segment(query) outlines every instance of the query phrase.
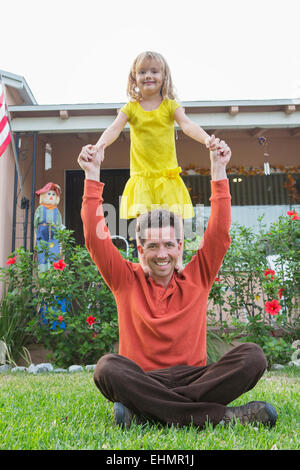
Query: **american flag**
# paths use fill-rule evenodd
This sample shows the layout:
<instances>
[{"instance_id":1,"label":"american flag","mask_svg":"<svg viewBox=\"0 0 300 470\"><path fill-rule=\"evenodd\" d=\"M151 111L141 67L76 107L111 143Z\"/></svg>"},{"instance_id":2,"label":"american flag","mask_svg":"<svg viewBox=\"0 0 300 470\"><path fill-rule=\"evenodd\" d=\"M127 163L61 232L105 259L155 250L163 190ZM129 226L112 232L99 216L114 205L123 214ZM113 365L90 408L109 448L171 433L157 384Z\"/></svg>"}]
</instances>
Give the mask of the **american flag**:
<instances>
[{"instance_id":1,"label":"american flag","mask_svg":"<svg viewBox=\"0 0 300 470\"><path fill-rule=\"evenodd\" d=\"M6 113L6 106L4 92L2 83L0 81L0 156L2 155L11 141L11 135L8 117Z\"/></svg>"}]
</instances>

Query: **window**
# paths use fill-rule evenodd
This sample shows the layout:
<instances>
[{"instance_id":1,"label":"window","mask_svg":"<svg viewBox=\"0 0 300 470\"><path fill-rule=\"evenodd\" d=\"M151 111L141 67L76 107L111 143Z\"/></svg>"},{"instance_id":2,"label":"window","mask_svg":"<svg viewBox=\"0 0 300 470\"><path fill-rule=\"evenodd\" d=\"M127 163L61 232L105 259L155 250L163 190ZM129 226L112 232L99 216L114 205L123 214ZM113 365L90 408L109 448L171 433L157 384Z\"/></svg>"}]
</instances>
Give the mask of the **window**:
<instances>
[{"instance_id":1,"label":"window","mask_svg":"<svg viewBox=\"0 0 300 470\"><path fill-rule=\"evenodd\" d=\"M228 175L232 200L232 221L236 221L243 225L252 226L256 226L258 217L264 214L264 221L267 225L275 220L281 215L286 215L286 211L292 207L300 211L300 174L292 174L295 181L294 192L298 198L292 197L291 193L286 186L288 181L287 174L279 173L278 174L245 176L246 175ZM204 204L204 216L206 221L210 212L210 203L209 199L211 194L210 183L210 176L194 175L187 175L182 177L189 190L193 205Z\"/></svg>"}]
</instances>

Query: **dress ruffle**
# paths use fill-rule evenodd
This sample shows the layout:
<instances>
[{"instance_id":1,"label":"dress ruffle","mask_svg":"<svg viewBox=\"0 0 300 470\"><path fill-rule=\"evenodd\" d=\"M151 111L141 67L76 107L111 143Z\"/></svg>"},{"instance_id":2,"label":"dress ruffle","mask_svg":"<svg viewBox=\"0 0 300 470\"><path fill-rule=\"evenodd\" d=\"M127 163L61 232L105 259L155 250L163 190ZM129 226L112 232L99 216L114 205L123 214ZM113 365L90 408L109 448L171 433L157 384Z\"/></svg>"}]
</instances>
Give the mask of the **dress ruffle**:
<instances>
[{"instance_id":1,"label":"dress ruffle","mask_svg":"<svg viewBox=\"0 0 300 470\"><path fill-rule=\"evenodd\" d=\"M181 171L180 167L173 169L168 169L158 172L145 171L138 173L133 173L127 182L122 195L120 211L120 217L123 219L135 218L142 213L159 208L164 208L182 216L185 219L194 217L193 206L187 189L182 179L179 175Z\"/></svg>"}]
</instances>

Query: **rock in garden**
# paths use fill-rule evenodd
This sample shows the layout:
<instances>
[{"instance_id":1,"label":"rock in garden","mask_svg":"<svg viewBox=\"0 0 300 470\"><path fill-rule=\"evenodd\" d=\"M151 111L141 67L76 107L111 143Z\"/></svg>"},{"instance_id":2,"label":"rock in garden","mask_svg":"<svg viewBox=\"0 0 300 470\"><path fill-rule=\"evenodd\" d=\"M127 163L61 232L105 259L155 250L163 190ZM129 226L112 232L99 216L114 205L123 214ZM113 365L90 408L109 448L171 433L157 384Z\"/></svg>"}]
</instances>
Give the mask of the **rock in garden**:
<instances>
[{"instance_id":1,"label":"rock in garden","mask_svg":"<svg viewBox=\"0 0 300 470\"><path fill-rule=\"evenodd\" d=\"M53 369L53 371L51 372L56 373L68 373L68 370L66 369L60 368L56 368L58 369Z\"/></svg>"},{"instance_id":2,"label":"rock in garden","mask_svg":"<svg viewBox=\"0 0 300 470\"><path fill-rule=\"evenodd\" d=\"M13 368L12 367L11 372L26 372L27 368L26 370L26 367L21 366L17 366Z\"/></svg>"},{"instance_id":3,"label":"rock in garden","mask_svg":"<svg viewBox=\"0 0 300 470\"><path fill-rule=\"evenodd\" d=\"M36 365L37 373L42 372L49 372L53 371L53 367L51 363L41 363Z\"/></svg>"},{"instance_id":4,"label":"rock in garden","mask_svg":"<svg viewBox=\"0 0 300 470\"><path fill-rule=\"evenodd\" d=\"M36 372L36 367L33 363L27 368L27 372L30 373L31 373L35 374Z\"/></svg>"},{"instance_id":5,"label":"rock in garden","mask_svg":"<svg viewBox=\"0 0 300 470\"><path fill-rule=\"evenodd\" d=\"M0 373L3 372L7 372L11 370L12 368L13 367L7 364L3 364L5 365L1 365L0 368Z\"/></svg>"},{"instance_id":6,"label":"rock in garden","mask_svg":"<svg viewBox=\"0 0 300 470\"><path fill-rule=\"evenodd\" d=\"M68 370L70 371L68 372L77 372L82 371L84 370L82 366L78 365L71 365Z\"/></svg>"},{"instance_id":7,"label":"rock in garden","mask_svg":"<svg viewBox=\"0 0 300 470\"><path fill-rule=\"evenodd\" d=\"M285 368L285 366L281 364L273 364L271 367L272 370L280 370Z\"/></svg>"},{"instance_id":8,"label":"rock in garden","mask_svg":"<svg viewBox=\"0 0 300 470\"><path fill-rule=\"evenodd\" d=\"M36 365L34 364L29 364L31 365L27 368L27 372L30 373L36 374L39 373L45 373L53 371L53 367L52 364L48 363L41 363Z\"/></svg>"},{"instance_id":9,"label":"rock in garden","mask_svg":"<svg viewBox=\"0 0 300 470\"><path fill-rule=\"evenodd\" d=\"M86 370L91 371L95 370L96 366L96 364L91 364L93 365L86 365L85 368Z\"/></svg>"},{"instance_id":10,"label":"rock in garden","mask_svg":"<svg viewBox=\"0 0 300 470\"><path fill-rule=\"evenodd\" d=\"M300 359L296 360L294 360L290 361L288 365L292 367L294 366L295 367L300 368Z\"/></svg>"}]
</instances>

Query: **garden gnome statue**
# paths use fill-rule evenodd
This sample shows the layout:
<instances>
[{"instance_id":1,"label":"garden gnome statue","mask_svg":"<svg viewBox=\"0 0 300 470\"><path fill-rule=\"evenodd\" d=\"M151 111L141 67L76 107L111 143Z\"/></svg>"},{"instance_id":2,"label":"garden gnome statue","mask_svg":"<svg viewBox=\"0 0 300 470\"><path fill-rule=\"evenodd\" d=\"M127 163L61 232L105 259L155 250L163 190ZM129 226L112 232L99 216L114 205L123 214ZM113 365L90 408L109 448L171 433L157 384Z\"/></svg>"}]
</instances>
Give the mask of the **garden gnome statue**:
<instances>
[{"instance_id":1,"label":"garden gnome statue","mask_svg":"<svg viewBox=\"0 0 300 470\"><path fill-rule=\"evenodd\" d=\"M36 195L39 196L39 205L35 212L34 221L34 225L36 233L36 241L38 249L38 253L37 258L40 272L44 272L48 270L53 263L53 262L59 260L60 252L59 240L55 239L54 227L62 227L62 217L57 207L60 201L61 189L59 185L49 182L42 188L36 191Z\"/></svg>"}]
</instances>

